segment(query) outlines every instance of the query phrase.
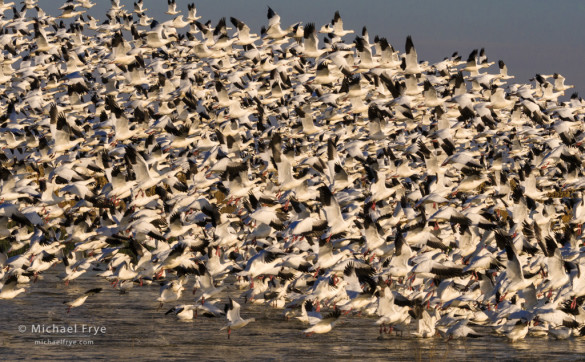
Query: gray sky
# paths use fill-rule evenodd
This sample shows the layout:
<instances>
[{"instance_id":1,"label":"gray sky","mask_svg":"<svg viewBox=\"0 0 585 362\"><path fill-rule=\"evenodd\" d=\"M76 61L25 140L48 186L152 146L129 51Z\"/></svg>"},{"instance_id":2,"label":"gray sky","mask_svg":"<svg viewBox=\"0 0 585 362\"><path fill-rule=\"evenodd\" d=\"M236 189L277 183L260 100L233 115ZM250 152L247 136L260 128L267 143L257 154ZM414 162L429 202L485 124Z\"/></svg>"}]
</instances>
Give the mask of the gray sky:
<instances>
[{"instance_id":1,"label":"gray sky","mask_svg":"<svg viewBox=\"0 0 585 362\"><path fill-rule=\"evenodd\" d=\"M505 1L423 0L403 1L373 0L369 1L345 0L332 1L316 0L275 1L265 0L229 0L225 1L201 0L196 1L176 0L179 9L187 15L187 4L195 2L202 21L210 20L215 24L222 17L235 16L250 26L253 32L259 33L261 26L267 24L266 12L268 4L280 15L283 27L299 21L316 23L317 28L331 20L336 10L340 11L345 28L361 33L361 28L366 25L372 40L375 35L385 36L396 49L403 51L406 36L411 34L420 60L439 61L457 51L466 59L472 49L484 47L490 61L504 60L516 83L525 83L537 73L546 74L561 73L566 79L566 84L573 84L580 95L585 96L585 74L582 70L585 57L585 44L582 39L585 2L526 0ZM167 0L144 0L148 15L163 21L172 18L166 12ZM88 11L91 15L101 20L105 20L105 13L111 4L109 0L92 0L98 4ZM62 3L56 1L40 0L41 7L54 16L59 14L58 8ZM129 12L133 10L133 1L121 0ZM351 42L354 36L350 35L345 38L346 42ZM497 73L497 64L488 70Z\"/></svg>"}]
</instances>

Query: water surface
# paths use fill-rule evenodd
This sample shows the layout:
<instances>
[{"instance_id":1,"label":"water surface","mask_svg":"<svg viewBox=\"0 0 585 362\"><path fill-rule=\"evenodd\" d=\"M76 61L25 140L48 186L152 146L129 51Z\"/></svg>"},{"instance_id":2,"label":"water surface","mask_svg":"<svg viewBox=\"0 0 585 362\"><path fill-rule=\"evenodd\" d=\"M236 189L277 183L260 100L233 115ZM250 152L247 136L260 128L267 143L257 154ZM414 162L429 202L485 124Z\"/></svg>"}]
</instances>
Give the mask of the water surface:
<instances>
[{"instance_id":1,"label":"water surface","mask_svg":"<svg viewBox=\"0 0 585 362\"><path fill-rule=\"evenodd\" d=\"M257 318L245 328L233 331L231 339L220 329L225 323L224 318L210 318L200 317L191 322L181 322L171 315L163 314L176 303L165 305L159 310L156 300L160 288L157 284L135 288L125 294L120 294L106 281L86 274L66 288L56 276L60 270L51 270L45 274L45 278L31 285L26 293L13 300L0 300L0 343L3 359L9 360L21 357L41 359L69 359L76 355L84 358L125 359L132 358L151 359L170 358L216 360L304 360L325 359L374 360L531 359L561 359L572 360L585 357L585 339L554 340L546 338L530 337L519 343L509 343L506 339L492 336L482 338L447 341L439 337L428 339L418 339L405 332L403 336L385 335L380 339L379 330L374 324L376 319L349 315L341 317L339 323L330 333L307 337L301 332L307 327L296 320L284 320L282 311L261 305L244 304L242 299L237 299L242 305L242 318ZM30 330L32 324L66 326L77 326L79 332L83 324L106 328L106 333L83 338L81 332L70 336L55 334L45 337ZM73 299L92 287L102 287L104 291L89 298L85 304L67 314L63 301ZM36 340L65 340L91 341L92 345L67 346L63 345L35 345ZM193 295L186 290L179 304L193 303ZM227 293L237 298L241 291L229 290L221 299L227 301ZM28 329L21 334L18 328L24 325ZM480 327L478 331L488 332Z\"/></svg>"}]
</instances>

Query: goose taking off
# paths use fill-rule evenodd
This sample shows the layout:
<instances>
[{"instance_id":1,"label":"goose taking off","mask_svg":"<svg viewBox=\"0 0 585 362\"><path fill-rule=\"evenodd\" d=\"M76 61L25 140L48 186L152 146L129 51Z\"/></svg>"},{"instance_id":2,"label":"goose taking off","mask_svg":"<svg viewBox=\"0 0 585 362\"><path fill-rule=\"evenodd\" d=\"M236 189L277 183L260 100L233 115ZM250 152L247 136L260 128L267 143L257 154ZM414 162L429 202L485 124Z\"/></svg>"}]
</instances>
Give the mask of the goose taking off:
<instances>
[{"instance_id":1,"label":"goose taking off","mask_svg":"<svg viewBox=\"0 0 585 362\"><path fill-rule=\"evenodd\" d=\"M248 324L256 320L253 318L247 319L243 319L240 315L240 305L236 302L229 296L229 303L225 305L225 310L227 321L227 325L221 328L221 330L227 329L228 339L230 338L232 328L233 329L239 329L244 327Z\"/></svg>"}]
</instances>

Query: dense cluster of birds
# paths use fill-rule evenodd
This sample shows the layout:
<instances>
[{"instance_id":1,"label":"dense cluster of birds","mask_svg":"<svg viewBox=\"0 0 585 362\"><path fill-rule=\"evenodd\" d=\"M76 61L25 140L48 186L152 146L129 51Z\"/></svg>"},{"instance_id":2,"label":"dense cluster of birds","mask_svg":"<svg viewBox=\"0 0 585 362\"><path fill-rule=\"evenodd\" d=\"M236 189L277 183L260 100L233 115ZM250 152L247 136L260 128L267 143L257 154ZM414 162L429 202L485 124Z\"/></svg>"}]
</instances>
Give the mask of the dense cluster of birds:
<instances>
[{"instance_id":1,"label":"dense cluster of birds","mask_svg":"<svg viewBox=\"0 0 585 362\"><path fill-rule=\"evenodd\" d=\"M66 1L59 17L49 16L33 1L26 0L21 10L0 0L0 144L0 239L0 299L10 299L27 290L34 293L34 282L44 271L59 266L65 285L91 270L122 292L147 284L160 285L159 305L181 320L191 320L199 315L226 316L228 334L254 320L241 318L239 301L283 309L284 317L307 324L304 334L327 333L346 314L373 317L382 334L397 330L425 338L439 334L451 338L486 335L472 330L478 324L515 342L530 334L563 338L584 335L585 265L582 230L585 217L583 150L585 102L575 94L561 102L568 87L561 75L536 75L529 83L515 83L502 60L495 72L484 51L473 50L465 62L457 53L437 63L419 62L412 38L406 38L405 54L395 50L386 38L345 30L339 13L325 26L299 23L284 27L275 11L268 7L268 24L257 35L238 18L222 19L215 25L200 22L195 5L189 5L187 17L179 13L174 0L167 4L173 19L162 23L150 18L140 0L131 12L114 0L103 23L85 13L91 1ZM67 303L68 309L81 306L98 287Z\"/></svg>"}]
</instances>

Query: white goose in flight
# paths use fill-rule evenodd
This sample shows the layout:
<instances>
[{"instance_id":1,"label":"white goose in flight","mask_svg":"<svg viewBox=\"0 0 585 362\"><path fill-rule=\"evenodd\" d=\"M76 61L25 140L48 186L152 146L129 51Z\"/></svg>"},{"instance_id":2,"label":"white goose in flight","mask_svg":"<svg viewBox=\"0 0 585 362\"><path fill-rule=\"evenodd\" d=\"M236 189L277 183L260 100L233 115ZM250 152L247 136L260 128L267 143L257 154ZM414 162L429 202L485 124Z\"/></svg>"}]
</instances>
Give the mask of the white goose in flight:
<instances>
[{"instance_id":1,"label":"white goose in flight","mask_svg":"<svg viewBox=\"0 0 585 362\"><path fill-rule=\"evenodd\" d=\"M227 330L228 339L230 338L232 329L239 329L244 327L250 323L255 321L255 318L243 319L240 315L240 305L229 296L229 303L225 305L225 310L227 321L227 325L221 328L220 330Z\"/></svg>"}]
</instances>

